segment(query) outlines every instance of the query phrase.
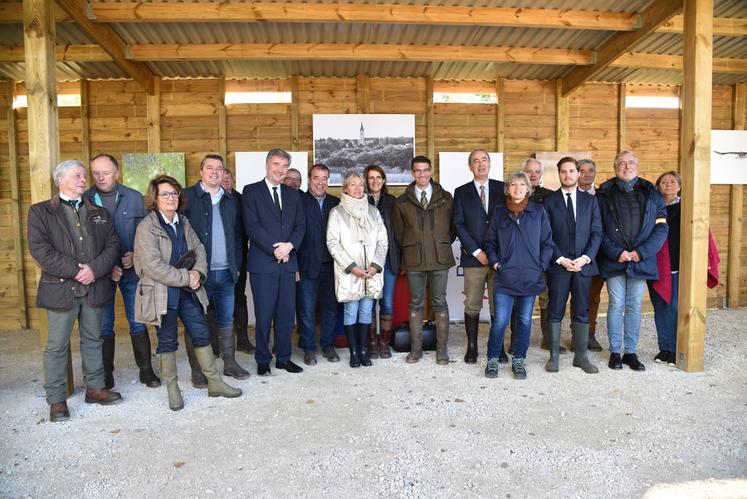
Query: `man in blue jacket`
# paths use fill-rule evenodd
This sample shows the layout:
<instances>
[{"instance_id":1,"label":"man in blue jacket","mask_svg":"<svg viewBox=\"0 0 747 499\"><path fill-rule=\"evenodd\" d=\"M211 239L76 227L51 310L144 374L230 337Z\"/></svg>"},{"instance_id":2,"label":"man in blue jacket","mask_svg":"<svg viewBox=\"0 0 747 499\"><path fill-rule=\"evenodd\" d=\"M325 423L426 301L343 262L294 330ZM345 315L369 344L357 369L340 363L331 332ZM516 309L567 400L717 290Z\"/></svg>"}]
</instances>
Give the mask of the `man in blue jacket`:
<instances>
[{"instance_id":1,"label":"man in blue jacket","mask_svg":"<svg viewBox=\"0 0 747 499\"><path fill-rule=\"evenodd\" d=\"M121 293L130 332L134 356L139 370L139 381L151 388L160 387L160 380L152 370L150 341L146 326L135 321L135 296L138 279L133 267L134 243L136 228L145 215L143 196L135 190L119 184L119 165L115 157L108 154L99 154L91 160L91 171L94 184L84 195L92 204L106 209L112 218L119 240L119 257L112 271L112 287L114 296L118 284ZM103 307L101 324L102 352L106 388L112 388L114 384L115 333L114 329L115 315L115 304L113 300Z\"/></svg>"},{"instance_id":2,"label":"man in blue jacket","mask_svg":"<svg viewBox=\"0 0 747 499\"><path fill-rule=\"evenodd\" d=\"M224 162L222 156L215 154L207 154L200 163L201 180L192 186L184 190L188 202L184 214L188 219L206 250L209 270L205 286L212 310L213 320L209 321L211 328L211 336L217 336L224 367L224 375L240 379L249 378L249 373L238 365L235 359L236 344L233 329L233 317L235 298L235 286L238 279L242 256L242 232L240 212L240 206L233 194L224 190L221 185L224 171ZM190 339L184 338L192 371L192 381L195 386L207 387L207 382L193 355L193 350Z\"/></svg>"},{"instance_id":3,"label":"man in blue jacket","mask_svg":"<svg viewBox=\"0 0 747 499\"><path fill-rule=\"evenodd\" d=\"M609 341L611 354L608 366L612 369L621 369L624 363L637 372L645 370L645 366L638 360L636 352L640 329L641 302L647 280L656 280L658 276L656 256L667 237L668 232L666 207L660 195L652 183L638 177L639 160L631 151L621 151L614 160L615 177L603 183L596 192L604 229L604 233L598 258L601 276L606 279L609 296L609 304L607 320Z\"/></svg>"},{"instance_id":4,"label":"man in blue jacket","mask_svg":"<svg viewBox=\"0 0 747 499\"><path fill-rule=\"evenodd\" d=\"M547 317L550 336L550 358L544 368L549 372L557 372L559 368L559 356L561 324L569 294L571 298L572 318L572 341L574 353L573 365L579 367L587 373L597 373L598 369L589 361L587 353L589 330L588 305L592 276L599 274L595 260L603 233L598 205L594 197L578 188L579 173L576 160L570 157L563 157L557 164L561 188L545 198L544 205L552 231L554 245L552 261L547 273L548 299Z\"/></svg>"},{"instance_id":5,"label":"man in blue jacket","mask_svg":"<svg viewBox=\"0 0 747 499\"><path fill-rule=\"evenodd\" d=\"M476 363L478 355L477 341L480 315L486 284L488 290L491 324L495 319L493 296L493 272L488 265L488 258L483 244L490 220L495 207L505 202L504 183L497 180L489 179L490 166L490 157L484 149L476 149L471 152L468 158L468 166L473 174L473 180L457 188L454 195L453 224L461 244L460 263L464 273L464 318L467 341L467 349L464 359L464 363ZM506 363L508 358L501 344L500 361Z\"/></svg>"}]
</instances>

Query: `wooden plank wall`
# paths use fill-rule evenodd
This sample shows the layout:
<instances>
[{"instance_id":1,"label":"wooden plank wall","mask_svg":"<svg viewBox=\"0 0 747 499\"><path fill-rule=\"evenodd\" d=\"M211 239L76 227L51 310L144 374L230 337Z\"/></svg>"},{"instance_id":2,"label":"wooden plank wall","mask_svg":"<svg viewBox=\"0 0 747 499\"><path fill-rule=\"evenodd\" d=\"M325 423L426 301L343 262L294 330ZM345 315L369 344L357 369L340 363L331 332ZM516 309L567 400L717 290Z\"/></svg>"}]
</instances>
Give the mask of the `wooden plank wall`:
<instances>
[{"instance_id":1,"label":"wooden plank wall","mask_svg":"<svg viewBox=\"0 0 747 499\"><path fill-rule=\"evenodd\" d=\"M226 91L293 91L297 96L297 104L235 104L225 106L225 135L228 167L232 168L235 151L265 151L272 147L291 149L296 138L299 150L312 151L312 118L314 113L357 113L364 105L369 113L413 113L416 121L416 154L426 154L429 148L426 79L354 78L299 78L291 80L246 80L225 82ZM204 154L221 151L221 84L216 78L185 80L160 81L161 151L186 152L188 185L199 179L199 162ZM148 152L146 95L133 81L90 81L88 116L91 155L106 152L120 158L124 152ZM555 81L504 81L503 111L506 173L518 169L522 160L536 151L555 150ZM569 141L571 150L591 150L598 165L599 182L612 176L612 161L617 151L619 108L617 103L620 86L611 84L587 84L569 97ZM636 152L641 158L641 175L653 181L663 170L678 169L678 144L679 114L677 110L628 109L624 111L623 146ZM496 150L496 106L491 104L434 104L432 149L437 174L447 174L438 170L437 156L440 151L470 150L477 147ZM15 329L20 325L16 290L13 282L15 241L5 236L0 239L0 329ZM7 82L0 82L0 205L0 236L17 222L10 219L7 102ZM714 186L711 198L711 226L721 253L721 273L725 280L728 251L729 187ZM60 109L61 151L62 159L80 158L85 148L80 108ZM731 129L732 87L715 87L713 97L713 128ZM496 83L434 81L434 91L495 92ZM28 172L27 121L24 107L16 111L20 172ZM24 262L31 328L36 326L34 264L26 250ZM679 87L626 85L627 95L677 95ZM24 234L30 195L28 174L20 174L22 226ZM747 301L747 243L742 243L741 278L742 302ZM721 306L725 295L725 286L709 291L709 306ZM60 83L60 92L76 93L79 82ZM120 302L117 327L126 330Z\"/></svg>"}]
</instances>

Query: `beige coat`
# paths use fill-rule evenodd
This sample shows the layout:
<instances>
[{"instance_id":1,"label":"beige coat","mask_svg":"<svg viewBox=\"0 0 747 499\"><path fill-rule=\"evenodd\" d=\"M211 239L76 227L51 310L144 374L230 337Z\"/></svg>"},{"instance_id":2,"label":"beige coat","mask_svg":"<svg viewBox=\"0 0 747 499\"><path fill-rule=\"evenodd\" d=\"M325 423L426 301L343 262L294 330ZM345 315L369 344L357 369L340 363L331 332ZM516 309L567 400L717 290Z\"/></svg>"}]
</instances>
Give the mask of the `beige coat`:
<instances>
[{"instance_id":1,"label":"beige coat","mask_svg":"<svg viewBox=\"0 0 747 499\"><path fill-rule=\"evenodd\" d=\"M189 283L188 269L179 269L169 264L172 248L171 240L162 226L155 211L151 211L137 227L134 248L134 266L139 279L136 292L135 311L135 320L142 323L161 326L161 316L167 313L168 287L186 287ZM179 223L183 224L184 233L188 248L195 250L197 259L193 269L199 272L204 278L209 273L205 249L185 216L179 215ZM208 306L208 299L204 287L200 287L196 293L205 314Z\"/></svg>"},{"instance_id":2,"label":"beige coat","mask_svg":"<svg viewBox=\"0 0 747 499\"><path fill-rule=\"evenodd\" d=\"M360 232L356 229L356 222L341 204L335 207L330 211L327 229L327 247L334 261L335 287L336 296L339 302L350 302L359 300L364 297L378 299L383 296L383 271L387 254L388 244L387 232L384 223L378 210L375 206L367 204L368 209L366 216L371 230ZM379 270L373 278L363 279L354 276L350 271L356 266L365 269L372 265Z\"/></svg>"}]
</instances>

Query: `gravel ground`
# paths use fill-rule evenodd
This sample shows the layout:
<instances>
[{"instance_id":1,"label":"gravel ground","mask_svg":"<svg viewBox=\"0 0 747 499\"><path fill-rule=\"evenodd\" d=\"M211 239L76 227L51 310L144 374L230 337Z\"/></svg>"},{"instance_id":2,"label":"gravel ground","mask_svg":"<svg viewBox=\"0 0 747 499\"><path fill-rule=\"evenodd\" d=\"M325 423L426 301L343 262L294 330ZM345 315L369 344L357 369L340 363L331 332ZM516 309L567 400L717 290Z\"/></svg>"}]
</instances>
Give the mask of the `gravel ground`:
<instances>
[{"instance_id":1,"label":"gravel ground","mask_svg":"<svg viewBox=\"0 0 747 499\"><path fill-rule=\"evenodd\" d=\"M431 352L417 365L406 365L403 354L375 362L372 368L349 369L345 351L339 364L323 361L298 376L276 371L274 377L234 381L246 394L234 400L210 398L189 384L187 359L180 348L179 367L186 408L180 412L168 411L165 388L149 389L138 383L128 337L118 337L116 382L125 402L108 407L85 404L77 350L73 352L77 389L69 401L71 421L49 425L38 336L29 330L0 333L0 497L340 497L344 496L431 497L640 497L652 484L747 477L747 309L709 313L704 373L690 374L651 361L657 352L652 316L644 316L639 354L648 367L645 373L607 369L608 352L591 353L601 372L590 376L571 366L571 354L562 355L560 374L544 373L545 352L540 350L536 320L526 382L513 380L504 365L497 380L482 377L487 326L481 325L481 358L477 366L462 363L465 345L462 325L453 325L450 343L451 365L438 367ZM238 353L240 363L256 373L254 358Z\"/></svg>"}]
</instances>

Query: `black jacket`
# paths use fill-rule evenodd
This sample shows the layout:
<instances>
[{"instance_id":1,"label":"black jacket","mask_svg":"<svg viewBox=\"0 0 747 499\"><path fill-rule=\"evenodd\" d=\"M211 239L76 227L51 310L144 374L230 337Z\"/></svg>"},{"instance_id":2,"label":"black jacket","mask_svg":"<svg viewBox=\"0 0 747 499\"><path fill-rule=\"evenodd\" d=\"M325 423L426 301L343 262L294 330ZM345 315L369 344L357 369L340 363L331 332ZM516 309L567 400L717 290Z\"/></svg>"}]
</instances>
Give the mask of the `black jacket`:
<instances>
[{"instance_id":1,"label":"black jacket","mask_svg":"<svg viewBox=\"0 0 747 499\"><path fill-rule=\"evenodd\" d=\"M300 277L314 279L318 277L323 261L332 262L332 258L328 251L326 242L327 226L330 210L340 203L340 199L335 196L328 194L324 198L321 211L317 199L309 192L300 192L301 202L305 215L305 222L306 226L304 238L297 252Z\"/></svg>"},{"instance_id":2,"label":"black jacket","mask_svg":"<svg viewBox=\"0 0 747 499\"><path fill-rule=\"evenodd\" d=\"M392 220L394 206L396 199L392 194L382 194L377 207L384 222L388 237L388 248L387 259L392 271L395 275L399 274L401 265L401 252L400 248L397 244L394 232L393 219ZM369 196L369 204L375 204L372 196Z\"/></svg>"}]
</instances>

